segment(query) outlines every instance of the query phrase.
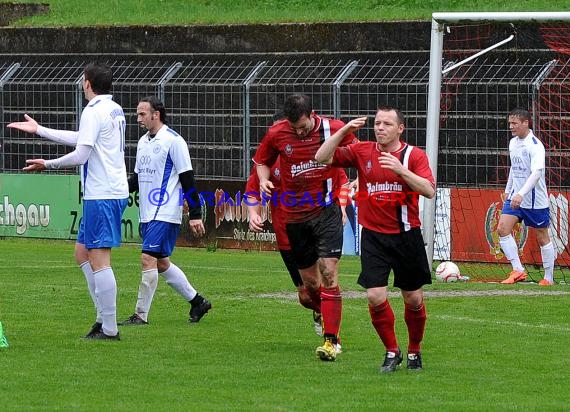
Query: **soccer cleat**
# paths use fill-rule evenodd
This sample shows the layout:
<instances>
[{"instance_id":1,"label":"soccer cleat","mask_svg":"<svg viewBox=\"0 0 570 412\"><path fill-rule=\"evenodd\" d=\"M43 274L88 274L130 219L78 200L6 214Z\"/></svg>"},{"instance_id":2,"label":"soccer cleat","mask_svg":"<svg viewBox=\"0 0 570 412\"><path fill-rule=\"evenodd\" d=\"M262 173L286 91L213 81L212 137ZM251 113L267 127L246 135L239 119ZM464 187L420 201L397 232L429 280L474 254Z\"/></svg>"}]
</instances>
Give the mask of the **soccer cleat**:
<instances>
[{"instance_id":1,"label":"soccer cleat","mask_svg":"<svg viewBox=\"0 0 570 412\"><path fill-rule=\"evenodd\" d=\"M514 284L514 283L523 281L527 279L527 273L514 270L512 270L508 278L500 282L502 284Z\"/></svg>"},{"instance_id":2,"label":"soccer cleat","mask_svg":"<svg viewBox=\"0 0 570 412\"><path fill-rule=\"evenodd\" d=\"M120 334L118 333L115 335L108 335L103 332L104 331L100 331L88 337L86 335L86 339L101 340L120 340Z\"/></svg>"},{"instance_id":3,"label":"soccer cleat","mask_svg":"<svg viewBox=\"0 0 570 412\"><path fill-rule=\"evenodd\" d=\"M555 284L553 282L543 278L537 283L541 286L551 286Z\"/></svg>"},{"instance_id":4,"label":"soccer cleat","mask_svg":"<svg viewBox=\"0 0 570 412\"><path fill-rule=\"evenodd\" d=\"M336 351L337 355L341 353L342 353L341 339L340 336L337 336L336 343L334 343L336 341L333 339L334 346Z\"/></svg>"},{"instance_id":5,"label":"soccer cleat","mask_svg":"<svg viewBox=\"0 0 570 412\"><path fill-rule=\"evenodd\" d=\"M204 299L201 303L191 307L189 314L190 317L189 320L190 323L196 323L200 321L200 320L212 307L211 303L208 300Z\"/></svg>"},{"instance_id":6,"label":"soccer cleat","mask_svg":"<svg viewBox=\"0 0 570 412\"><path fill-rule=\"evenodd\" d=\"M316 348L316 354L321 360L326 361L335 361L337 354L336 345L333 343L331 338L325 338L323 345Z\"/></svg>"},{"instance_id":7,"label":"soccer cleat","mask_svg":"<svg viewBox=\"0 0 570 412\"><path fill-rule=\"evenodd\" d=\"M127 319L125 321L118 323L119 326L140 325L146 325L149 323L148 322L142 319L139 315L135 313Z\"/></svg>"},{"instance_id":8,"label":"soccer cleat","mask_svg":"<svg viewBox=\"0 0 570 412\"><path fill-rule=\"evenodd\" d=\"M96 333L102 332L102 323L98 322L95 322L92 327L90 331L84 337L85 339L89 339L93 337L93 335L98 334Z\"/></svg>"},{"instance_id":9,"label":"soccer cleat","mask_svg":"<svg viewBox=\"0 0 570 412\"><path fill-rule=\"evenodd\" d=\"M387 373L394 372L401 363L403 359L400 351L398 348L398 352L388 351L386 352L384 361L380 369L380 373Z\"/></svg>"},{"instance_id":10,"label":"soccer cleat","mask_svg":"<svg viewBox=\"0 0 570 412\"><path fill-rule=\"evenodd\" d=\"M422 370L422 360L421 353L419 352L417 353L408 353L407 358L407 369L410 370Z\"/></svg>"},{"instance_id":11,"label":"soccer cleat","mask_svg":"<svg viewBox=\"0 0 570 412\"><path fill-rule=\"evenodd\" d=\"M323 332L322 317L321 313L316 313L318 312L313 311L313 317L314 327L315 333L319 336L323 336Z\"/></svg>"},{"instance_id":12,"label":"soccer cleat","mask_svg":"<svg viewBox=\"0 0 570 412\"><path fill-rule=\"evenodd\" d=\"M340 343L336 343L335 345L334 343L335 350L337 354L338 354L342 353L342 347Z\"/></svg>"}]
</instances>

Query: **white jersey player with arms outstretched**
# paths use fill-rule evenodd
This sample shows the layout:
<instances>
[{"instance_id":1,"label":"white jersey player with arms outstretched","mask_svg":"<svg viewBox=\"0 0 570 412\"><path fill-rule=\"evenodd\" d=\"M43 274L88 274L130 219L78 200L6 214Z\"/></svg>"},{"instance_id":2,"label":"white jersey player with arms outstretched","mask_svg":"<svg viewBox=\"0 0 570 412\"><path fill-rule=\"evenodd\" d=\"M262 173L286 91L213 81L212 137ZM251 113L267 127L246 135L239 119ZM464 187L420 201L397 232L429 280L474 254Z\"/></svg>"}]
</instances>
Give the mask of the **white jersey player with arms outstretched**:
<instances>
[{"instance_id":1,"label":"white jersey player with arms outstretched","mask_svg":"<svg viewBox=\"0 0 570 412\"><path fill-rule=\"evenodd\" d=\"M67 131L50 129L41 126L33 119L26 115L26 121L12 123L7 126L31 133L36 133L40 136L65 145L74 146L75 151L54 160L34 159L27 160L25 171L39 171L47 169L81 166L81 174L83 193L83 215L80 225L75 248L75 258L85 276L90 294L97 312L96 321L85 338L90 339L120 340L116 319L116 299L117 289L115 277L111 265L111 248L119 246L121 241L121 219L128 200L128 186L124 157L126 120L121 106L112 100L111 90L113 77L110 66L98 63L90 63L84 69L83 90L88 103L82 113L78 131Z\"/></svg>"}]
</instances>

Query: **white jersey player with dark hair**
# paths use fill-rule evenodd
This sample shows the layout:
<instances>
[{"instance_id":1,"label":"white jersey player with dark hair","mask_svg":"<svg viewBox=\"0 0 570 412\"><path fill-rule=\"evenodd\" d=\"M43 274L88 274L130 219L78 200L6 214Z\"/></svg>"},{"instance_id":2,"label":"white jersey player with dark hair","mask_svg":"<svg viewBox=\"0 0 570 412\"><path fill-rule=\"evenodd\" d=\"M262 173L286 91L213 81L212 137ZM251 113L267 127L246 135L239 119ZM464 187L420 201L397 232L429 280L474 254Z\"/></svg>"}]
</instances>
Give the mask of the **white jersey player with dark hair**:
<instances>
[{"instance_id":1,"label":"white jersey player with dark hair","mask_svg":"<svg viewBox=\"0 0 570 412\"><path fill-rule=\"evenodd\" d=\"M211 303L205 299L192 287L183 271L168 259L172 253L180 230L183 206L182 193L189 206L189 222L191 234L201 236L206 232L201 217L201 210L199 198L195 185L194 174L187 144L181 136L165 124L166 118L164 105L157 97L149 96L140 100L137 109L137 121L147 132L139 139L134 173L129 179L129 192L139 190L141 232L143 240L142 247L142 275L134 314L119 325L148 325L148 315L160 274L173 289L190 303L189 322L196 323L211 309Z\"/></svg>"},{"instance_id":2,"label":"white jersey player with dark hair","mask_svg":"<svg viewBox=\"0 0 570 412\"><path fill-rule=\"evenodd\" d=\"M96 322L85 338L120 340L116 320L116 299L117 289L115 277L111 265L111 248L119 246L121 241L121 218L128 201L128 186L124 157L126 119L121 106L114 102L110 94L113 78L111 69L106 64L90 63L84 69L83 89L86 98L89 102L82 112L78 131L67 131L50 129L41 126L33 119L25 114L26 121L12 123L7 126L31 133L36 133L43 137L59 143L76 147L71 153L53 160L35 159L28 160L24 171L37 171L82 165L81 175L83 194L83 215L80 225L75 248L75 257L86 278L90 294L96 308L97 314Z\"/></svg>"},{"instance_id":3,"label":"white jersey player with dark hair","mask_svg":"<svg viewBox=\"0 0 570 412\"><path fill-rule=\"evenodd\" d=\"M500 245L507 258L511 263L513 269L508 278L502 281L504 285L526 280L527 275L519 257L518 248L512 234L514 225L522 221L536 231L536 238L541 250L544 272L544 278L538 283L542 286L553 285L553 272L555 256L554 248L549 236L548 229L550 223L549 210L549 199L545 179L545 150L541 141L537 138L529 127L530 113L524 109L517 108L511 111L508 118L509 125L512 135L509 145L509 151L511 164L507 185L503 196L504 204L497 228L500 239Z\"/></svg>"}]
</instances>

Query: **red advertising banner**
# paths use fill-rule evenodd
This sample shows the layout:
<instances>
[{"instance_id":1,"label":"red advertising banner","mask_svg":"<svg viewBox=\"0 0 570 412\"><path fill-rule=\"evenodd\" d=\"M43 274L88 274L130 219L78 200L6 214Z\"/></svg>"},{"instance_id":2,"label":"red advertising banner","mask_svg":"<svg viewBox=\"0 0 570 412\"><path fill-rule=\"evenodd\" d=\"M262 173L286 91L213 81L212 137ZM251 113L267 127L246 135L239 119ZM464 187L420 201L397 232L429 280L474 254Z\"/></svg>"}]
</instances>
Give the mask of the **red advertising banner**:
<instances>
[{"instance_id":1,"label":"red advertising banner","mask_svg":"<svg viewBox=\"0 0 570 412\"><path fill-rule=\"evenodd\" d=\"M451 260L464 261L495 262L508 263L500 248L497 227L502 207L502 202L500 197L503 190L465 189L451 189ZM549 234L554 245L557 258L556 263L565 266L570 265L570 256L568 248L569 229L568 224L568 204L569 192L551 192L550 197L550 213L551 223L549 229ZM519 247L522 262L529 264L542 262L540 248L536 241L532 228L528 228L523 224L517 224L513 231L513 235Z\"/></svg>"}]
</instances>

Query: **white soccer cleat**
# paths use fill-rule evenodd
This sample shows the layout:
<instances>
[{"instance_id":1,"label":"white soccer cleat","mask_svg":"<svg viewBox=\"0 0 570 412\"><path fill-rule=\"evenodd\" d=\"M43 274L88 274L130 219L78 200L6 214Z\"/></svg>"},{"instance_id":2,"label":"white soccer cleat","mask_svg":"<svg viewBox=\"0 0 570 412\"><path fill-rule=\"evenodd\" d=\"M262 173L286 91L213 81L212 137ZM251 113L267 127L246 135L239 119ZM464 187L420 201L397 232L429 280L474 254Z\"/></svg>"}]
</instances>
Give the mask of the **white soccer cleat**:
<instances>
[{"instance_id":1,"label":"white soccer cleat","mask_svg":"<svg viewBox=\"0 0 570 412\"><path fill-rule=\"evenodd\" d=\"M313 317L314 327L315 333L319 336L323 336L322 314L313 311Z\"/></svg>"}]
</instances>

